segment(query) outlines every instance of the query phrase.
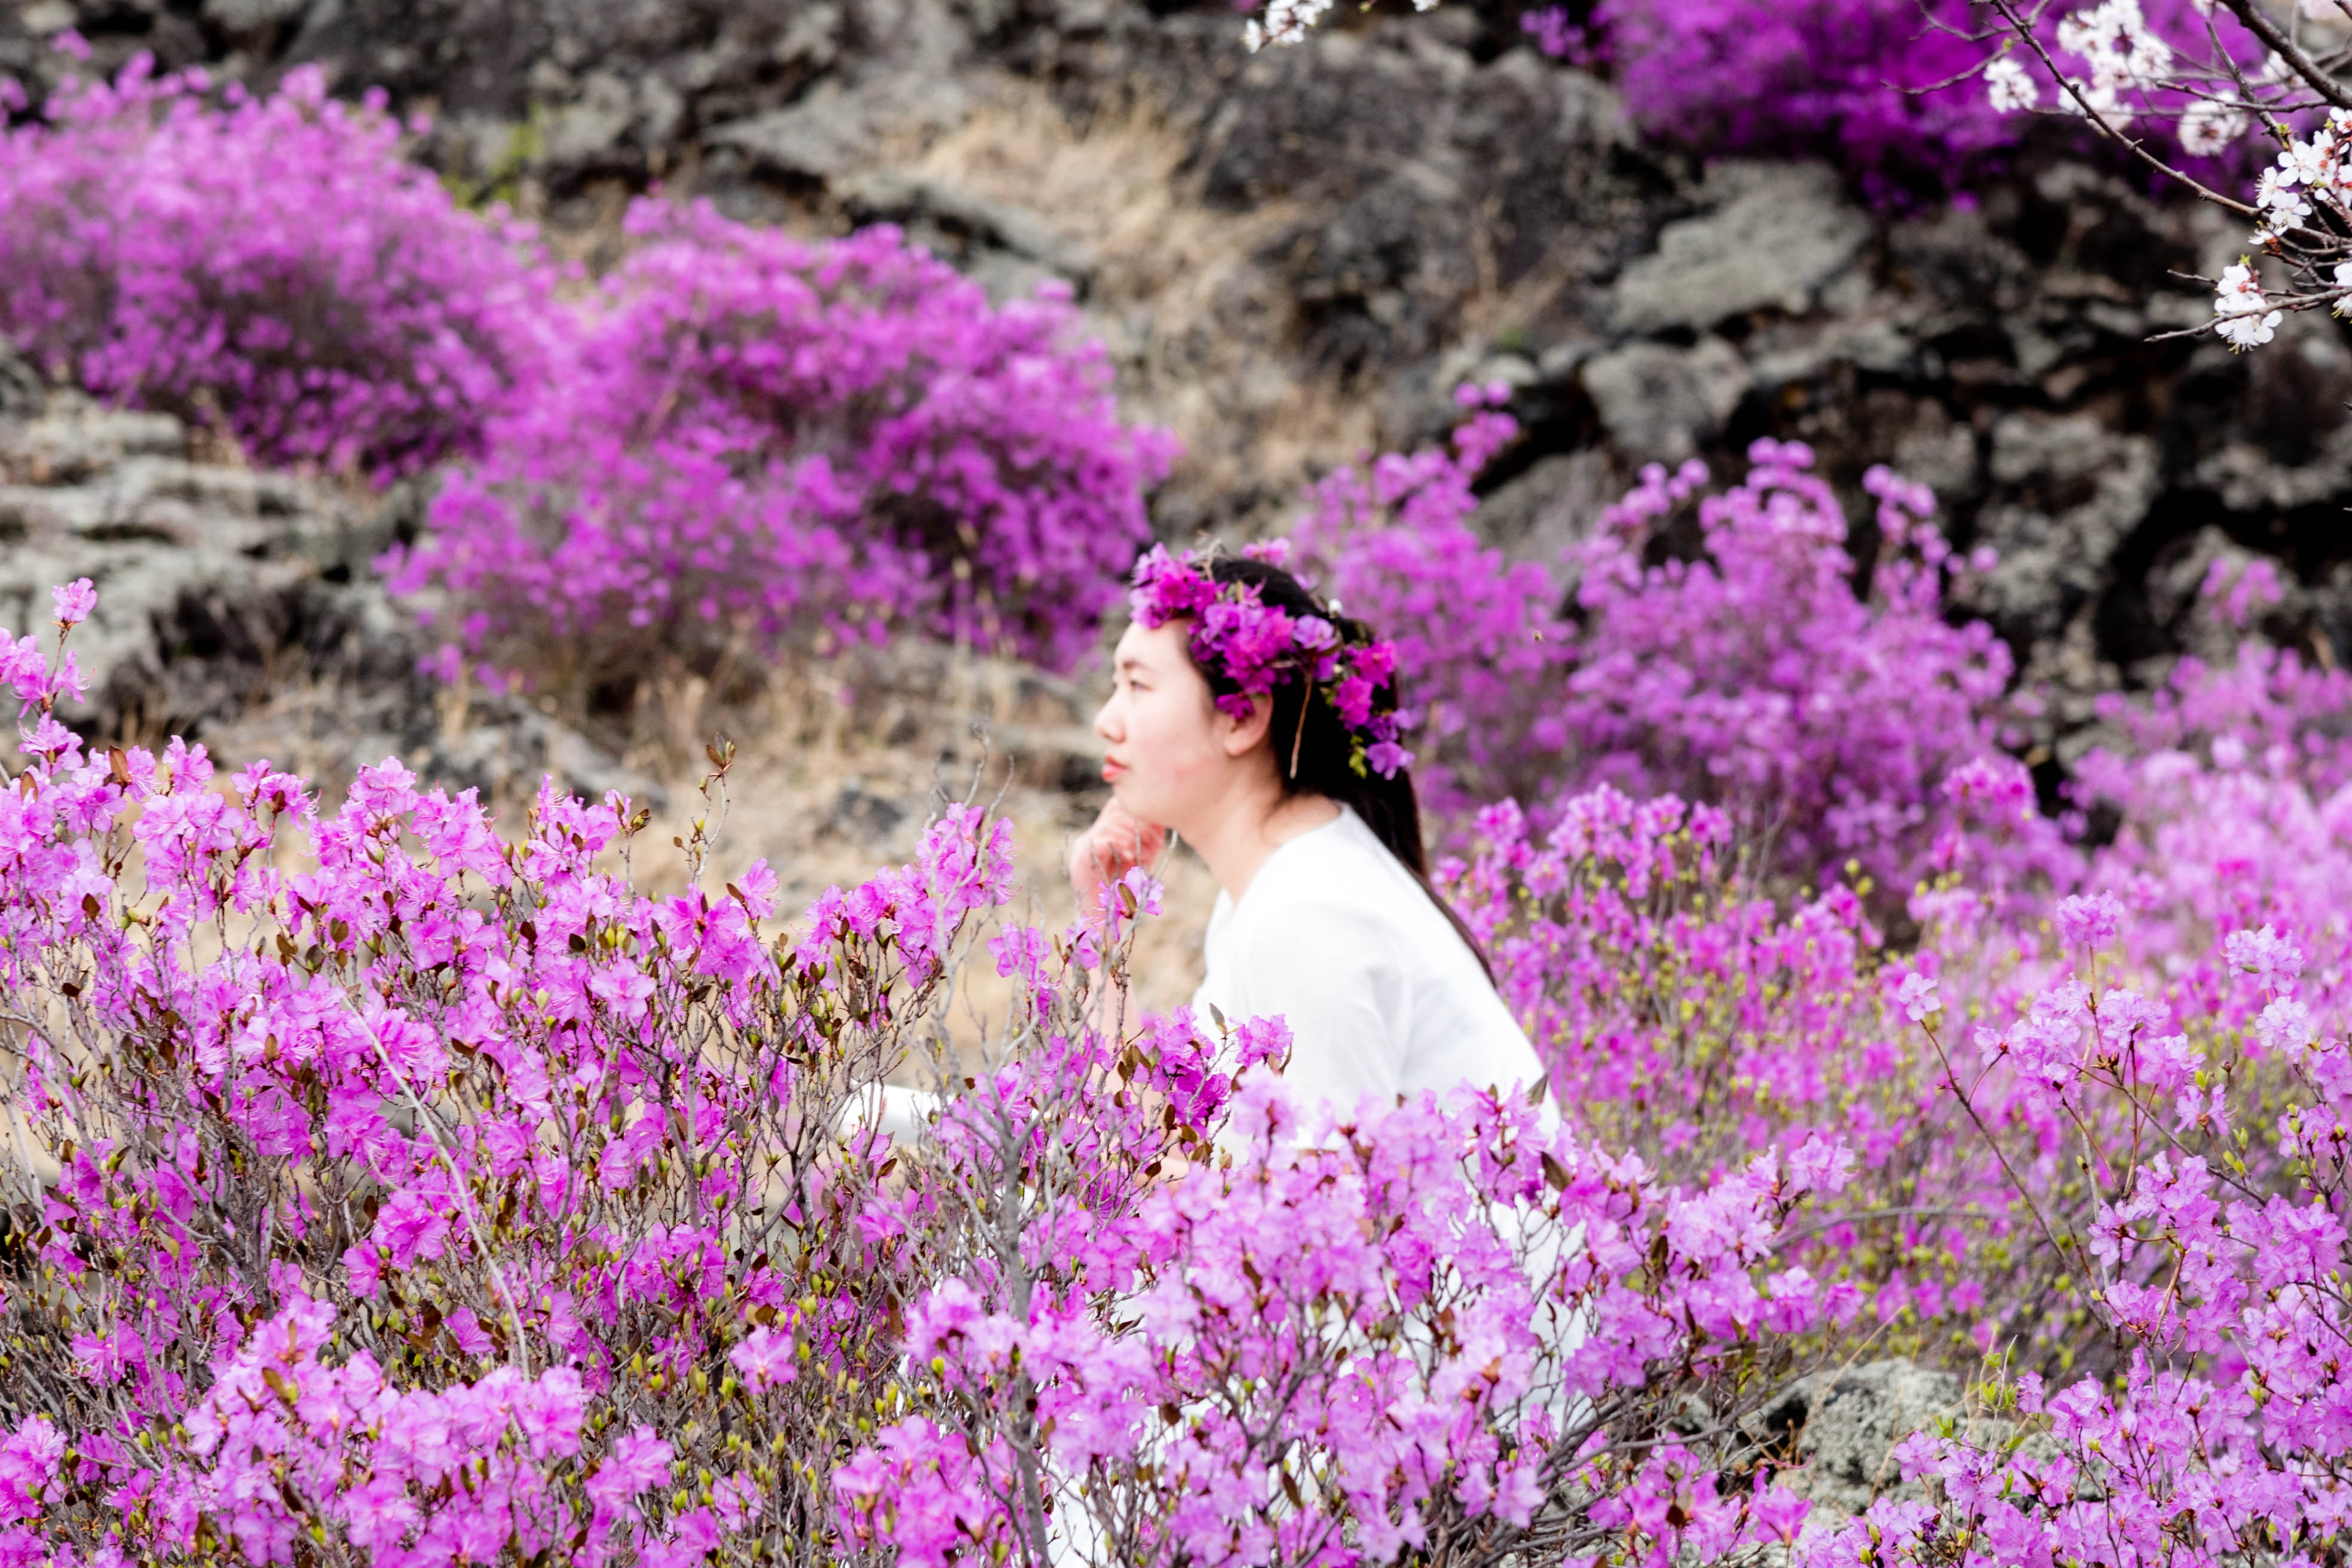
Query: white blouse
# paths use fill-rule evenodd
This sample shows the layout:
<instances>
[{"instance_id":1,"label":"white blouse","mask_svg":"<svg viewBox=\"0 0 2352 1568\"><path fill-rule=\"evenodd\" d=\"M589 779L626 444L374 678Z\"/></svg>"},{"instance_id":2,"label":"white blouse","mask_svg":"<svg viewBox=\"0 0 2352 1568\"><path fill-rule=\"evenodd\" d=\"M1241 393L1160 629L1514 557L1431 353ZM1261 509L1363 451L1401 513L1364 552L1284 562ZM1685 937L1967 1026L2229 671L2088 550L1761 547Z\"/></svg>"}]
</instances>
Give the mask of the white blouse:
<instances>
[{"instance_id":1,"label":"white blouse","mask_svg":"<svg viewBox=\"0 0 2352 1568\"><path fill-rule=\"evenodd\" d=\"M1192 1001L1197 1020L1212 1028L1211 1004L1230 1022L1281 1015L1295 1041L1284 1078L1299 1101L1345 1111L1370 1096L1384 1106L1425 1090L1525 1089L1543 1074L1537 1053L1487 979L1470 946L1415 879L1355 813L1342 805L1339 817L1277 846L1236 901L1219 892L1203 942L1207 973Z\"/></svg>"},{"instance_id":2,"label":"white blouse","mask_svg":"<svg viewBox=\"0 0 2352 1568\"><path fill-rule=\"evenodd\" d=\"M1291 1030L1294 1047L1283 1077L1297 1105L1352 1112L1368 1096L1383 1107L1426 1090L1526 1089L1543 1074L1538 1058L1464 939L1412 875L1352 811L1343 805L1337 817L1276 847L1236 902L1219 891L1204 939L1205 975L1192 1000L1196 1023L1213 1030L1213 1004L1228 1023L1280 1016ZM898 1138L911 1138L939 1108L937 1095L896 1085L870 1085L852 1118Z\"/></svg>"}]
</instances>

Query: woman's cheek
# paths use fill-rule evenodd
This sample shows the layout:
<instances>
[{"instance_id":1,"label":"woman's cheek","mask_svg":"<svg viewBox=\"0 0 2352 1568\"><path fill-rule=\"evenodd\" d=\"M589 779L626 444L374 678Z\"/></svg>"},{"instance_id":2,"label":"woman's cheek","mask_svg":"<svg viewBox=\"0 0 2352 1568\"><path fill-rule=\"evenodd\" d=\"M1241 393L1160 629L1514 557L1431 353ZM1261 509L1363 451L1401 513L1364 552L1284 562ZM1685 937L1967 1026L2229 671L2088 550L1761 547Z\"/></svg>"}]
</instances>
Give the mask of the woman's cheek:
<instances>
[{"instance_id":1,"label":"woman's cheek","mask_svg":"<svg viewBox=\"0 0 2352 1568\"><path fill-rule=\"evenodd\" d=\"M1171 725L1166 704L1147 700L1138 704L1130 731L1129 773L1122 782L1121 802L1145 821L1164 822L1182 790L1192 760L1185 754L1188 738L1180 726Z\"/></svg>"}]
</instances>

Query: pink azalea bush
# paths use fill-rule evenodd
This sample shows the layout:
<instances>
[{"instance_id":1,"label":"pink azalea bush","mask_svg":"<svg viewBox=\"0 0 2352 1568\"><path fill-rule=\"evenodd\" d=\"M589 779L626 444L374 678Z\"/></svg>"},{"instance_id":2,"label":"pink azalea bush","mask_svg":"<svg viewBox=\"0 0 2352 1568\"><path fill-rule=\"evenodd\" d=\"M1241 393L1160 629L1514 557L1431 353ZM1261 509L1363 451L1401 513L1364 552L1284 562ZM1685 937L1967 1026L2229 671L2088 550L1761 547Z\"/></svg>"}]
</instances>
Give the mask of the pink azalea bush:
<instances>
[{"instance_id":1,"label":"pink azalea bush","mask_svg":"<svg viewBox=\"0 0 2352 1568\"><path fill-rule=\"evenodd\" d=\"M2093 889L2032 903L1945 877L1910 900L1924 937L1909 954L1884 952L1836 898L1786 910L1744 900L1719 817L1668 801L1582 796L1540 842L1510 808L1482 820L1482 855L1451 875L1568 1099L1568 1114L1654 1141L1667 1170L1720 1170L1734 1152L1834 1127L1856 1159L1838 1217L1790 1254L1861 1293L1882 1343L1968 1369L1969 1345L1993 1358L1970 1410L1902 1444L1895 1458L1927 1500L1883 1500L1851 1524L1816 1525L1796 1552L1815 1568L1899 1563L2133 1564L2317 1553L2340 1536L2347 1492L2346 1227L2352 1046L2346 1041L2344 870L2332 797L2313 799L2283 745L2261 766L2224 739L2210 759L2158 750L2140 760L2122 838L2078 868Z\"/></svg>"},{"instance_id":2,"label":"pink azalea bush","mask_svg":"<svg viewBox=\"0 0 2352 1568\"><path fill-rule=\"evenodd\" d=\"M948 1279L909 1315L910 1351L937 1378L939 1411L898 1424L836 1478L845 1523L858 1539L895 1545L901 1563L1056 1559L1131 1563L1211 1562L1387 1563L1407 1549L1465 1563L1574 1559L1601 1549L1715 1557L1793 1534L1806 1505L1772 1489L1741 1426L1813 1331L1838 1319L1851 1299L1772 1256L1790 1212L1842 1186L1847 1156L1816 1141L1787 1159L1765 1154L1701 1194L1670 1189L1635 1158L1612 1159L1550 1130L1530 1106L1467 1098L1296 1128L1269 1077L1244 1085L1224 1164L1146 1193L1129 1227L1096 1231L1082 1292L1033 1295ZM1600 1500L1575 1510L1546 1506L1564 1495ZM1658 1440L1665 1419L1691 1425Z\"/></svg>"},{"instance_id":3,"label":"pink azalea bush","mask_svg":"<svg viewBox=\"0 0 2352 1568\"><path fill-rule=\"evenodd\" d=\"M1149 532L1142 498L1173 452L1163 435L1118 421L1101 345L1083 336L1064 292L992 308L980 289L885 226L821 244L735 223L709 209L644 200L630 210L631 252L572 315L567 355L550 384L496 424L488 455L445 481L416 546L394 566L395 587L449 595L457 651L502 668L547 661L556 647L595 676L641 665L648 647L695 650L740 639L765 653L810 641L873 641L903 627L1065 667L1088 647Z\"/></svg>"},{"instance_id":4,"label":"pink azalea bush","mask_svg":"<svg viewBox=\"0 0 2352 1568\"><path fill-rule=\"evenodd\" d=\"M1748 0L1602 0L1592 10L1591 29L1634 118L1650 133L1715 154L1827 156L1861 176L1874 195L1888 196L1921 183L1965 187L1990 154L2011 148L2024 128L2020 117L1994 111L1973 79L1961 79L1979 63L1985 48L1969 37L1990 18L1969 4L1947 0L1923 6L1913 0L1806 0L1791 6Z\"/></svg>"},{"instance_id":5,"label":"pink azalea bush","mask_svg":"<svg viewBox=\"0 0 2352 1568\"><path fill-rule=\"evenodd\" d=\"M1380 458L1365 476L1341 469L1317 489L1295 537L1324 588L1396 640L1408 698L1422 712L1417 780L1433 805L1454 816L1507 794L1545 816L1563 792L1606 782L1634 796L1668 794L1723 806L1742 843L1767 845L1778 864L1804 878L1830 875L1852 858L1899 892L1949 862L1974 766L2000 773L2011 666L2006 648L1982 622L1950 625L1944 608L1955 575L1987 563L1958 562L1932 522L1933 494L1880 468L1864 479L1877 504L1878 547L1860 595L1844 510L1801 443L1756 442L1741 483L1706 494L1707 470L1695 460L1672 475L1654 464L1553 572L1536 563L1509 563L1474 532L1471 479L1516 426L1491 411L1465 421L1448 449ZM2061 855L2053 832L2026 824L2000 854L2044 868ZM1696 521L1698 554L1653 560L1661 535L1681 518Z\"/></svg>"},{"instance_id":6,"label":"pink azalea bush","mask_svg":"<svg viewBox=\"0 0 2352 1568\"><path fill-rule=\"evenodd\" d=\"M1802 444L1758 441L1742 483L1696 501L1700 558L1644 563L1649 542L1706 479L1696 466L1670 477L1655 469L1607 513L1579 553L1580 627L1568 683L1572 731L1591 773L1641 794L1666 788L1729 801L1748 835L1773 841L1792 866L1832 865L1853 858L1899 884L1915 878L1935 835L1945 780L1958 767L1997 752L2010 662L2006 647L1983 623L1948 624L1943 595L1957 563L1930 519L1936 502L1927 489L1877 468L1864 481L1876 500L1879 543L1866 595L1856 594L1844 512Z\"/></svg>"},{"instance_id":7,"label":"pink azalea bush","mask_svg":"<svg viewBox=\"0 0 2352 1568\"><path fill-rule=\"evenodd\" d=\"M389 1563L476 1561L501 1542L595 1560L693 1561L722 1532L792 1531L825 1508L824 1473L799 1468L824 1432L849 1433L858 1391L897 1354L887 1318L894 1249L854 1223L881 1156L833 1136L828 1119L940 983L947 946L970 910L1003 895L1005 836L968 813L940 819L917 864L828 903L796 942L762 930L774 878L754 864L723 892L652 900L630 890L625 867L642 812L543 793L520 840L502 841L470 795L422 794L396 763L363 771L340 812L322 818L301 782L257 763L221 788L201 748L89 753L48 711L75 684L69 662L47 672L30 639L10 647L8 675L29 703L24 765L5 800L5 955L17 1159L7 1178L16 1270L5 1282L16 1439L32 1446L6 1520L11 1560L86 1561L161 1553L278 1563L323 1539ZM808 1442L766 1447L764 1427L798 1430L807 1411Z\"/></svg>"},{"instance_id":8,"label":"pink azalea bush","mask_svg":"<svg viewBox=\"0 0 2352 1568\"><path fill-rule=\"evenodd\" d=\"M1752 1466L1738 1423L1848 1300L1773 1254L1790 1213L1839 1187L1848 1158L1817 1139L1694 1193L1584 1144L1526 1104L1418 1105L1301 1143L1265 1062L1286 1046L1278 1024L1211 1034L1182 1016L1102 1032L1094 1003L1157 892L1138 874L1059 937L991 918L1009 897L1007 829L964 807L933 824L914 864L818 900L796 932L773 930L764 867L706 893L698 831L686 893L651 899L629 884L641 812L542 793L518 839L503 840L470 796L422 792L394 763L365 771L332 816L295 779L258 763L221 786L201 748L91 752L53 714L79 677L29 637L4 647L23 706L22 766L0 802L11 1110L6 1433L0 1440L0 1545L11 1561L86 1563L143 1557L291 1563L316 1552L418 1565L533 1555L684 1563L722 1555L957 1557L1003 1544L1039 1561L1045 1531L1096 1557L1173 1557L1277 1541L1289 1560L1385 1560L1402 1542L1477 1538L1487 1559L1534 1542L1639 1536L1663 1551L1788 1536L1803 1510ZM932 1131L898 1146L862 1129L864 1086L913 1049L955 1092ZM1014 987L992 1040L939 1047L943 1003L987 924L986 953ZM1720 1430L1660 1445L1642 1436L1696 1401L1719 1410ZM1570 1526L1541 1509L1578 1487L1622 1500ZM57 592L59 641L92 605L87 583ZM1330 1238L1252 1253L1247 1236Z\"/></svg>"},{"instance_id":9,"label":"pink azalea bush","mask_svg":"<svg viewBox=\"0 0 2352 1568\"><path fill-rule=\"evenodd\" d=\"M2341 1542L2352 1488L2352 1404L2347 1404L2347 1182L2352 1062L2336 1018L2325 1022L2298 994L2307 955L2268 926L2234 931L2204 962L2230 993L2219 1016L2179 1005L2194 989L2138 988L2119 901L2070 900L2057 921L2076 964L2039 994L2021 1017L1978 1026L1972 1049L1937 1038L1937 1014L1922 1015L1933 1048L1953 1066L1948 1084L2012 1161L2030 1162L2065 1143L2070 1177L2022 1191L2044 1244L2069 1268L2098 1373L2070 1378L2041 1365L1998 1383L1986 1415L1958 1431L1919 1433L1896 1450L1902 1470L1928 1491L1925 1501L1879 1500L1865 1518L1816 1537L1800 1556L1817 1568L1912 1563L2124 1564L2317 1560Z\"/></svg>"},{"instance_id":10,"label":"pink azalea bush","mask_svg":"<svg viewBox=\"0 0 2352 1568\"><path fill-rule=\"evenodd\" d=\"M2075 789L2120 816L2115 841L2084 858L2077 892L2047 902L2044 919L1954 879L1913 900L1927 931L1906 1013L1951 1106L2000 1171L2031 1268L2014 1276L2005 1318L1983 1342L1999 1352L1968 1419L1913 1436L1893 1457L1925 1500L1882 1500L1864 1520L1815 1535L1798 1554L1813 1568L1864 1563L2099 1563L2318 1560L2341 1542L2350 1485L2346 1366L2352 1317L2345 1292L2352 1051L2344 908L2351 831L2342 739L2348 689L2342 677L2249 639L2219 666L2183 658L2157 691L2104 704L2116 740L2084 759ZM2246 580L2218 570L2206 585L2207 611L2242 630L2250 619Z\"/></svg>"},{"instance_id":11,"label":"pink azalea bush","mask_svg":"<svg viewBox=\"0 0 2352 1568\"><path fill-rule=\"evenodd\" d=\"M1543 4L1519 14L1519 29L1542 55L1608 73L1645 135L1706 157L1820 158L1838 165L1871 201L1894 205L1957 196L1963 201L2018 148L2041 114L2090 125L2090 110L2152 153L2201 172L2262 161L2235 143L2259 131L2264 154L2272 139L2263 109L2283 128L2335 100L2325 48L2293 68L2271 64L2270 52L2233 7L2183 0L2102 0L2085 6L2002 5L1996 0L1599 0L1584 5ZM1301 43L1331 9L1331 0L1245 0L1247 45Z\"/></svg>"},{"instance_id":12,"label":"pink azalea bush","mask_svg":"<svg viewBox=\"0 0 2352 1568\"><path fill-rule=\"evenodd\" d=\"M356 472L381 482L446 461L421 540L390 563L401 592L429 595L450 634L443 668L477 660L492 676L596 682L661 658L873 641L905 629L1067 667L1092 641L1149 530L1143 497L1174 454L1167 436L1118 420L1107 361L1061 290L992 308L980 289L885 227L814 244L652 199L631 209L627 257L582 300L558 301L559 273L525 226L465 210L403 151L410 132L374 93L352 105L330 98L318 69L296 69L267 98L191 73L157 77L142 56L110 82L70 79L0 145L0 332L57 375L110 401L167 410L232 437L256 461Z\"/></svg>"},{"instance_id":13,"label":"pink azalea bush","mask_svg":"<svg viewBox=\"0 0 2352 1568\"><path fill-rule=\"evenodd\" d=\"M1542 697L1565 654L1569 629L1558 616L1561 593L1552 574L1535 563L1512 563L1479 539L1467 521L1478 504L1471 484L1488 460L1517 434L1515 420L1486 406L1488 392L1465 387L1458 399L1471 413L1444 448L1381 456L1364 470L1342 466L1316 485L1291 536L1297 565L1351 616L1366 620L1394 644L1405 694L1414 710L1414 783L1425 805L1452 815L1507 795L1533 795L1554 776L1568 731Z\"/></svg>"},{"instance_id":14,"label":"pink azalea bush","mask_svg":"<svg viewBox=\"0 0 2352 1568\"><path fill-rule=\"evenodd\" d=\"M1501 991L1534 1042L1566 1119L1599 1146L1631 1149L1669 1180L1717 1183L1763 1149L1797 1149L1814 1137L1833 1137L1854 1159L1841 1216L1818 1225L1783 1256L1852 1289L1883 1351L1966 1360L2043 1279L2011 1258L2024 1226L1999 1163L1986 1156L1948 1100L1937 1068L1906 1037L1905 1008L1945 965L1937 947L1907 958L1889 952L1866 912L1867 886L1833 885L1818 896L1780 902L1766 892L1719 811L1664 796L1638 802L1606 785L1564 802L1556 825L1540 834L1510 802L1480 815L1475 855L1442 866L1439 879L1494 961ZM1957 900L1949 889L1921 896L1922 916Z\"/></svg>"},{"instance_id":15,"label":"pink azalea bush","mask_svg":"<svg viewBox=\"0 0 2352 1568\"><path fill-rule=\"evenodd\" d=\"M1561 1102L1597 1136L1679 1174L1705 1176L1800 1127L1842 1122L1863 1137L1902 1130L1931 1090L1904 1078L1899 1054L1881 1032L1874 977L1880 940L1853 889L1843 884L1783 910L1739 874L1730 823L1721 811L1664 795L1639 802L1605 784L1565 801L1551 829L1538 833L1514 802L1489 808L1477 818L1475 855L1444 864L1444 888L1496 963L1501 991L1536 1045ZM1647 1015L1656 998L1690 1014L1691 1027L1661 1034Z\"/></svg>"},{"instance_id":16,"label":"pink azalea bush","mask_svg":"<svg viewBox=\"0 0 2352 1568\"><path fill-rule=\"evenodd\" d=\"M463 211L434 177L402 155L405 128L374 94L353 105L331 99L317 68L296 68L266 98L230 84L214 107L202 71L157 77L142 55L110 82L69 79L43 105L43 117L0 131L0 331L33 361L102 397L217 426L259 462L352 470L381 482L480 446L488 416L515 386L537 375L551 316L551 269L526 227Z\"/></svg>"},{"instance_id":17,"label":"pink azalea bush","mask_svg":"<svg viewBox=\"0 0 2352 1568\"><path fill-rule=\"evenodd\" d=\"M954 1563L1724 1563L1787 1546L1806 1562L2151 1560L2193 1528L2215 1553L2325 1542L2342 1510L2345 1170L2352 1059L2318 840L2259 826L2164 883L2120 847L2075 868L2091 891L1970 879L2018 805L1998 768L1969 774L1943 872L1910 898L1918 945L1887 949L1853 885L1775 902L1726 811L1598 788L1563 800L1542 834L1507 805L1480 818L1476 856L1444 871L1548 1063L1547 1101L1480 1095L1301 1112L1280 1093L1281 1023L1124 1016L1125 942L1159 895L1138 871L1059 934L1011 921L1008 832L968 807L938 819L912 864L821 899L791 931L775 928L764 867L708 892L698 829L685 893L652 899L631 886L639 812L543 792L518 838L387 763L323 816L300 781L257 764L221 788L200 748L92 752L53 716L79 677L31 637L0 646L24 709L19 770L0 798L0 982L12 1058L0 1550L19 1562L606 1559ZM1878 1503L1864 1522L1811 1516L1760 1415L1799 1373L1866 1345L1963 1367L1999 1352L1991 1404L1901 1450L1927 1500ZM890 1067L923 1068L946 1097L931 1125L895 1142L865 1131L867 1086ZM945 1006L975 961L1011 984L978 1037ZM2183 758L2221 789L2194 808L2232 811L2242 758ZM85 583L57 591L59 638L92 607Z\"/></svg>"}]
</instances>

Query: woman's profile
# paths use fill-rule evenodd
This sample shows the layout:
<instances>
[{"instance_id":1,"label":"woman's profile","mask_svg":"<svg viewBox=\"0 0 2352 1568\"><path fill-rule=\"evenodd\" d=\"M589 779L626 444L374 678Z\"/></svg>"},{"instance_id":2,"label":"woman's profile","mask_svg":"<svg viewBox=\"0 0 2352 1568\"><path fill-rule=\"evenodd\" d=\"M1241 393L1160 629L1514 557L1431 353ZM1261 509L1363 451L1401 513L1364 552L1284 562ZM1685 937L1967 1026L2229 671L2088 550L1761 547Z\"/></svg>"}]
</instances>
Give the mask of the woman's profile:
<instances>
[{"instance_id":1,"label":"woman's profile","mask_svg":"<svg viewBox=\"0 0 2352 1568\"><path fill-rule=\"evenodd\" d=\"M1068 870L1083 906L1101 881L1158 860L1172 833L1202 856L1220 889L1204 942L1205 977L1193 1001L1200 1018L1284 1017L1295 1042L1283 1075L1295 1100L1346 1112L1363 1101L1464 1088L1522 1090L1540 1079L1539 1059L1496 992L1475 942L1430 884L1409 752L1402 745L1392 649L1270 559L1172 556L1158 547L1136 568L1132 620L1114 652L1114 689L1095 721L1114 798L1073 847Z\"/></svg>"}]
</instances>

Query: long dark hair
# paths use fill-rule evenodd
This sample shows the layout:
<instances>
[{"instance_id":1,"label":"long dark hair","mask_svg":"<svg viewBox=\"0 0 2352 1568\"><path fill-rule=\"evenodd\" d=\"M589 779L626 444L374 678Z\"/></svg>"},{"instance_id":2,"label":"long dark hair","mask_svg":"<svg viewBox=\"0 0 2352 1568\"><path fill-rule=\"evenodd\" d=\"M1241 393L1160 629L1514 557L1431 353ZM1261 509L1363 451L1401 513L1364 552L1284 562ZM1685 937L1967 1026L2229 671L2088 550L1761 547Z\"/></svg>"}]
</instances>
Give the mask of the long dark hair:
<instances>
[{"instance_id":1,"label":"long dark hair","mask_svg":"<svg viewBox=\"0 0 2352 1568\"><path fill-rule=\"evenodd\" d=\"M1407 870L1465 941L1492 984L1495 976L1486 953L1463 919L1432 884L1416 794L1408 768L1385 778L1370 768L1360 773L1352 764L1355 750L1352 734L1320 688L1304 679L1290 679L1274 689L1268 738L1286 795L1318 795L1349 807ZM1319 616L1332 623L1347 641L1368 639L1375 634L1362 623L1335 613L1286 569L1250 557L1218 557L1208 563L1209 574L1217 584L1254 585L1261 603L1294 616ZM1203 669L1213 693L1223 696L1238 687L1219 672ZM1393 687L1381 693L1381 707L1395 706L1400 696Z\"/></svg>"}]
</instances>

